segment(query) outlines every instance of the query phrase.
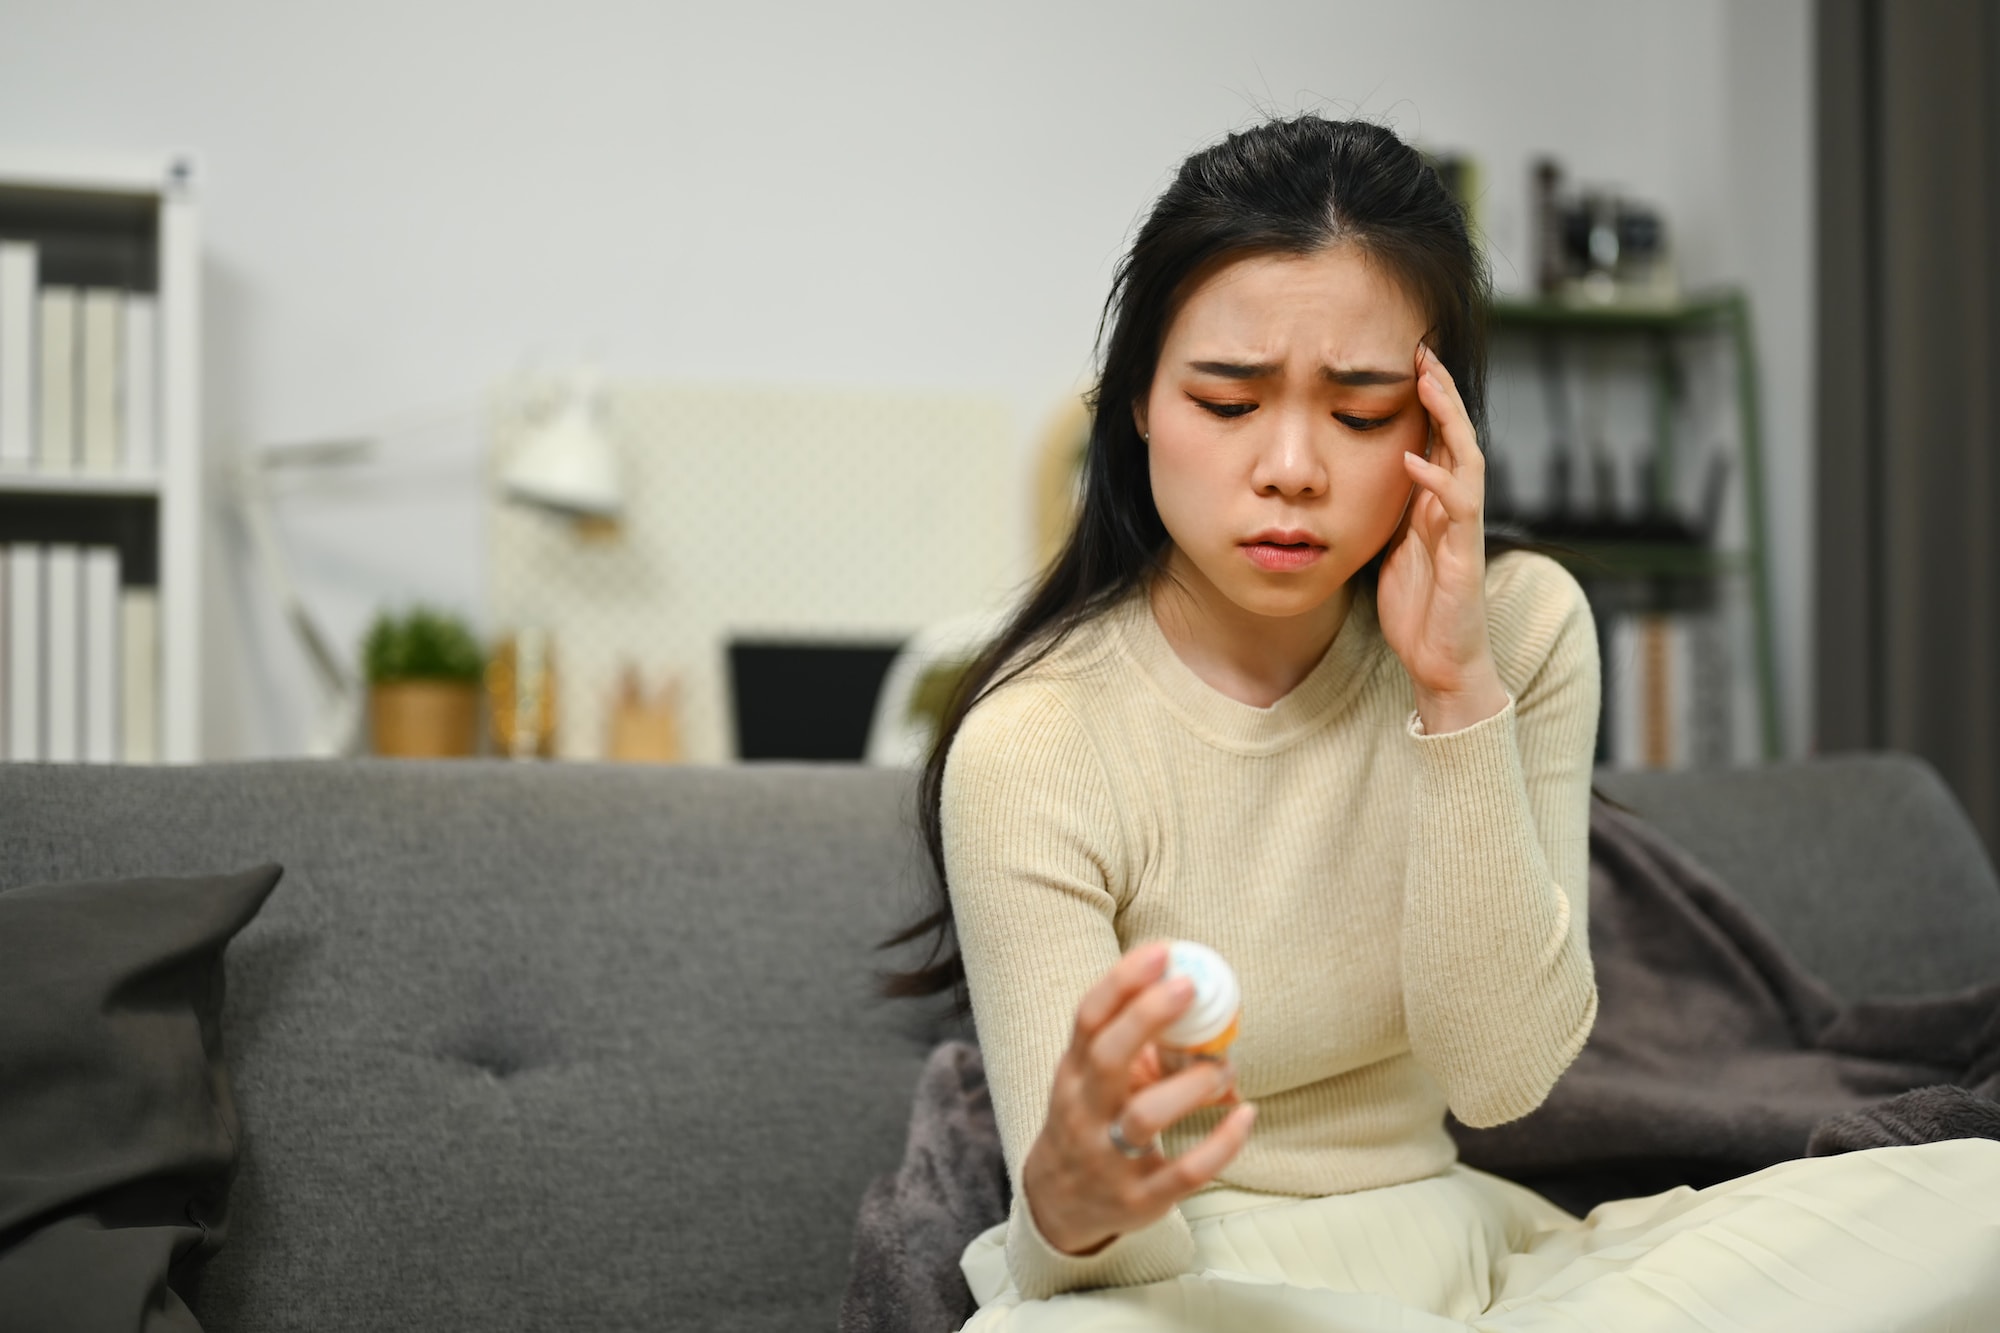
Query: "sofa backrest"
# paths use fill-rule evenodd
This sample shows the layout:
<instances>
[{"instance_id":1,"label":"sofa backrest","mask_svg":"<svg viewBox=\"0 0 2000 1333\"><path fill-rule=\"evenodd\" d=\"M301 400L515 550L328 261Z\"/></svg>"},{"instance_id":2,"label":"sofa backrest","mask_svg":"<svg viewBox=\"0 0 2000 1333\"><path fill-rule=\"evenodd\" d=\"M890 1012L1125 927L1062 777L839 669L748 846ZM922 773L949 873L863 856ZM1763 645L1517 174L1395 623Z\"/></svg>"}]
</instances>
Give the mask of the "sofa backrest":
<instances>
[{"instance_id":1,"label":"sofa backrest","mask_svg":"<svg viewBox=\"0 0 2000 1333\"><path fill-rule=\"evenodd\" d=\"M910 774L840 765L685 768L448 762L229 763L178 769L0 765L0 886L110 876L199 874L277 860L287 872L261 915L229 949L225 1044L246 1135L227 1239L193 1302L209 1332L352 1329L785 1330L832 1327L844 1282L854 1213L867 1182L899 1161L912 1085L927 1049L958 1026L937 1006L871 999L872 944L922 902ZM1857 756L1725 773L1599 775L1600 785L1676 837L1761 909L1804 961L1849 995L1943 989L2000 973L2000 886L1963 812L1927 765L1903 757Z\"/></svg>"},{"instance_id":2,"label":"sofa backrest","mask_svg":"<svg viewBox=\"0 0 2000 1333\"><path fill-rule=\"evenodd\" d=\"M912 1087L926 1051L948 1029L939 1007L871 1000L872 945L919 900L909 776L857 767L696 769L358 760L146 768L0 767L0 882L200 873L278 860L286 873L260 916L228 949L224 1039L245 1139L226 1241L191 1303L210 1333L294 1330L789 1330L832 1327L844 1284L853 1218L867 1181L899 1161Z\"/></svg>"},{"instance_id":3,"label":"sofa backrest","mask_svg":"<svg viewBox=\"0 0 2000 1333\"><path fill-rule=\"evenodd\" d=\"M2000 978L2000 879L1969 817L1933 767L1909 754L1843 754L1749 768L1699 772L1601 772L1597 785L1682 844L1771 924L1801 964L1849 1000L1938 993Z\"/></svg>"}]
</instances>

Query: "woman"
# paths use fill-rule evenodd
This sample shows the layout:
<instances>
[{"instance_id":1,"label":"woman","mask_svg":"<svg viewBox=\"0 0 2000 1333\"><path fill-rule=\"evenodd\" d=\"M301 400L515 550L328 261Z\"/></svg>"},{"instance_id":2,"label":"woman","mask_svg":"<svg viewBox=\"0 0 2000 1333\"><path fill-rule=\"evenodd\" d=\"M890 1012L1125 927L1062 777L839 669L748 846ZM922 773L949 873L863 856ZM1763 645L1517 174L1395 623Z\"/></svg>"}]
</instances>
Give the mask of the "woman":
<instances>
[{"instance_id":1,"label":"woman","mask_svg":"<svg viewBox=\"0 0 2000 1333\"><path fill-rule=\"evenodd\" d=\"M1554 560L1483 531L1483 269L1457 205L1413 151L1379 126L1307 116L1257 127L1191 157L1151 213L1114 280L1078 527L1015 621L968 674L924 772L922 818L947 902L900 938L933 937L931 962L897 979L899 993L969 993L1015 1196L1010 1219L968 1248L964 1266L983 1307L967 1329L1698 1327L1709 1306L1746 1325L1880 1328L1919 1309L2000 1311L1995 1205L1908 1179L2000 1178L2000 1145L1943 1145L1797 1163L1726 1185L1607 1205L1584 1223L1522 1188L1457 1164L1443 1114L1495 1125L1532 1111L1583 1045L1597 1010L1585 919L1590 777L1600 698L1595 630L1582 590ZM1220 950L1242 979L1242 1025L1230 1063L1163 1075L1152 1042L1189 1001L1157 941L1191 937ZM1872 1243L1857 1217L1901 1208L1932 1249L1918 1271L1901 1246ZM1873 1286L1891 1294L1871 1315L1861 1302Z\"/></svg>"}]
</instances>

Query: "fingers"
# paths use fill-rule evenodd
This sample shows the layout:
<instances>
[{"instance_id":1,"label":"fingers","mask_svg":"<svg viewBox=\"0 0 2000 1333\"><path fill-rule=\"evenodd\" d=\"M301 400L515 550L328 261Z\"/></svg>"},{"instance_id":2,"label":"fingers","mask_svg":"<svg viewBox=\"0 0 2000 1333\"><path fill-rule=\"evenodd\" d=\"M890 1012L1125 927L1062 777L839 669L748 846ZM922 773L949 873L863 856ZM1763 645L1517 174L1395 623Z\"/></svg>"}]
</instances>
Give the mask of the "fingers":
<instances>
[{"instance_id":1,"label":"fingers","mask_svg":"<svg viewBox=\"0 0 2000 1333\"><path fill-rule=\"evenodd\" d=\"M1175 977L1148 985L1124 1005L1097 1033L1084 1053L1084 1064L1094 1076L1090 1081L1097 1105L1114 1106L1121 1104L1134 1081L1134 1064L1147 1044L1153 1041L1192 1002L1194 986L1186 977Z\"/></svg>"},{"instance_id":2,"label":"fingers","mask_svg":"<svg viewBox=\"0 0 2000 1333\"><path fill-rule=\"evenodd\" d=\"M1150 1142L1166 1129L1194 1111L1233 1095L1234 1073L1226 1064L1203 1061L1143 1089L1130 1098L1118 1120L1127 1139L1135 1143Z\"/></svg>"},{"instance_id":3,"label":"fingers","mask_svg":"<svg viewBox=\"0 0 2000 1333\"><path fill-rule=\"evenodd\" d=\"M1130 950L1086 994L1078 1008L1070 1046L1056 1080L1055 1099L1072 1098L1077 1107L1096 1117L1109 1118L1123 1103L1131 1087L1158 1079L1157 1062L1144 1069L1142 1058L1151 1039L1184 1010L1192 998L1193 987L1185 978L1161 979L1167 964L1167 945L1156 940Z\"/></svg>"},{"instance_id":4,"label":"fingers","mask_svg":"<svg viewBox=\"0 0 2000 1333\"><path fill-rule=\"evenodd\" d=\"M1164 1163L1138 1186L1138 1202L1144 1210L1162 1212L1209 1182L1232 1161L1247 1141L1257 1112L1254 1104L1244 1103L1236 1107L1200 1142L1183 1154Z\"/></svg>"},{"instance_id":5,"label":"fingers","mask_svg":"<svg viewBox=\"0 0 2000 1333\"><path fill-rule=\"evenodd\" d=\"M1405 454L1406 469L1414 481L1437 499L1447 518L1460 525L1470 527L1480 523L1483 507L1483 479L1468 479L1454 476L1447 470L1433 463L1426 462L1415 455ZM1412 518L1415 514L1416 502L1412 500L1408 512Z\"/></svg>"},{"instance_id":6,"label":"fingers","mask_svg":"<svg viewBox=\"0 0 2000 1333\"><path fill-rule=\"evenodd\" d=\"M1073 1031L1072 1052L1079 1052L1088 1047L1097 1034L1124 1006L1132 997L1161 976L1167 967L1168 947L1163 941L1153 941L1128 950L1085 995L1079 1004Z\"/></svg>"},{"instance_id":7,"label":"fingers","mask_svg":"<svg viewBox=\"0 0 2000 1333\"><path fill-rule=\"evenodd\" d=\"M1164 1074L1157 1046L1150 1043L1143 1047L1133 1063L1133 1080L1136 1086L1144 1087L1160 1080Z\"/></svg>"},{"instance_id":8,"label":"fingers","mask_svg":"<svg viewBox=\"0 0 2000 1333\"><path fill-rule=\"evenodd\" d=\"M1418 392L1435 424L1434 439L1449 454L1447 459L1439 460L1433 449L1432 462L1446 461L1454 474L1469 469L1483 473L1483 458L1469 414L1450 374L1442 362L1428 346L1423 346L1418 363Z\"/></svg>"},{"instance_id":9,"label":"fingers","mask_svg":"<svg viewBox=\"0 0 2000 1333\"><path fill-rule=\"evenodd\" d=\"M1434 424L1432 435L1435 445L1428 461L1412 453L1405 453L1406 468L1414 480L1437 496L1449 518L1467 523L1477 518L1483 502L1485 461L1463 402L1448 371L1428 346L1423 346L1418 357L1418 394Z\"/></svg>"}]
</instances>

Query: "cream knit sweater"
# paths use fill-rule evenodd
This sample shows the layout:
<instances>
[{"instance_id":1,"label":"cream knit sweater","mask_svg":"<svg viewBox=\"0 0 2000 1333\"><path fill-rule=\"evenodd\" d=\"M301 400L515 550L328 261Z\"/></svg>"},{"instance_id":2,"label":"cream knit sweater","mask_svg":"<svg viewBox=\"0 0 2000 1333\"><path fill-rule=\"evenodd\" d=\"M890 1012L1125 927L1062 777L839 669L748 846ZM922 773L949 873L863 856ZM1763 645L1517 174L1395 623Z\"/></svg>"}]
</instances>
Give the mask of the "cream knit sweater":
<instances>
[{"instance_id":1,"label":"cream knit sweater","mask_svg":"<svg viewBox=\"0 0 2000 1333\"><path fill-rule=\"evenodd\" d=\"M1214 690L1181 661L1155 621L1143 589L1078 629L1048 659L973 707L949 753L941 797L946 870L978 1031L1015 1198L1006 1244L1011 1274L1023 1297L1160 1280L1188 1270L1194 1249L1178 1209L1083 1259L1058 1253L1039 1234L1019 1192L1020 1166L1045 1118L1052 1080L1081 996L1129 946L1154 937L1195 938L1233 963L1244 993L1235 1058L1239 1090L1260 1112L1249 1141L1220 1179L1237 1188L1305 1196L1362 1190L1434 1175L1456 1159L1443 1112L1483 1127L1534 1109L1585 1042L1598 1006L1586 934L1588 797L1600 696L1595 626L1579 585L1557 562L1533 552L1507 552L1487 564L1489 637L1509 703L1498 715L1450 734L1424 734L1407 674L1380 634L1372 592L1359 592L1327 653L1299 685L1268 709L1249 706ZM1165 1134L1167 1152L1184 1151L1221 1117L1212 1107Z\"/></svg>"}]
</instances>

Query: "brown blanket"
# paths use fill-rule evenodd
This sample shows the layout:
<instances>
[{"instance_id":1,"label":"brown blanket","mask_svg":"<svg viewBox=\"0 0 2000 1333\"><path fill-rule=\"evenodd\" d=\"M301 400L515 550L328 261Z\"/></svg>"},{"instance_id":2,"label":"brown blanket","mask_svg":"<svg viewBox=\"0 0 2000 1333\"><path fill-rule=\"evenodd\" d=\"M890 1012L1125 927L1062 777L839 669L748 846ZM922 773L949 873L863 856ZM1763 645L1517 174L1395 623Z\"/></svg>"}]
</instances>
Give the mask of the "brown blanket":
<instances>
[{"instance_id":1,"label":"brown blanket","mask_svg":"<svg viewBox=\"0 0 2000 1333\"><path fill-rule=\"evenodd\" d=\"M1508 1125L1476 1131L1450 1122L1465 1162L1527 1184L1579 1214L1604 1199L1648 1194L1683 1183L1699 1187L1803 1155L1970 1136L2000 1137L2000 982L1935 998L1846 1005L1798 965L1769 932L1722 884L1652 825L1595 800L1591 811L1590 934L1600 996L1600 1016L1584 1051L1537 1111ZM958 1327L975 1309L957 1264L965 1243L1007 1214L1007 1184L978 1052L953 1041L934 1050L919 1082L903 1166L870 1187L858 1219L841 1333L941 1333Z\"/></svg>"}]
</instances>

